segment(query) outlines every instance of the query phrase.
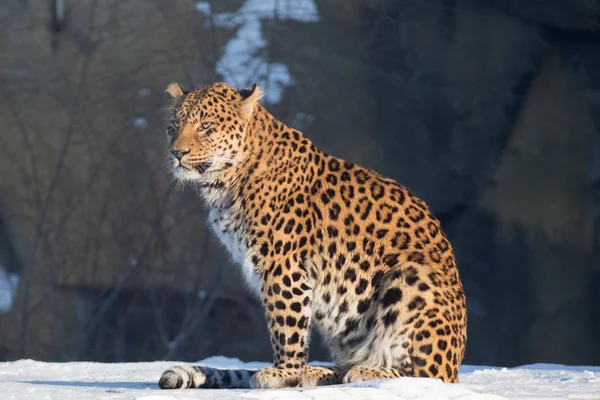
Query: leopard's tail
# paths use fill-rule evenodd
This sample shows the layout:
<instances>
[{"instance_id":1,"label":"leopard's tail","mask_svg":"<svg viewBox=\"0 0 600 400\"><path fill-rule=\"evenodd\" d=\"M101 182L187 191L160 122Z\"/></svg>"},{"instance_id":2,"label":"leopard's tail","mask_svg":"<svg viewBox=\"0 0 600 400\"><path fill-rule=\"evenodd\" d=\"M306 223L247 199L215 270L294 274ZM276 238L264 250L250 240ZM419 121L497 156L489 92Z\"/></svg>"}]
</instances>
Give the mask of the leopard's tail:
<instances>
[{"instance_id":1,"label":"leopard's tail","mask_svg":"<svg viewBox=\"0 0 600 400\"><path fill-rule=\"evenodd\" d=\"M250 388L250 378L257 372L254 370L225 370L193 365L176 366L169 369L163 373L158 383L160 388L165 389L204 388L222 389L229 388Z\"/></svg>"}]
</instances>

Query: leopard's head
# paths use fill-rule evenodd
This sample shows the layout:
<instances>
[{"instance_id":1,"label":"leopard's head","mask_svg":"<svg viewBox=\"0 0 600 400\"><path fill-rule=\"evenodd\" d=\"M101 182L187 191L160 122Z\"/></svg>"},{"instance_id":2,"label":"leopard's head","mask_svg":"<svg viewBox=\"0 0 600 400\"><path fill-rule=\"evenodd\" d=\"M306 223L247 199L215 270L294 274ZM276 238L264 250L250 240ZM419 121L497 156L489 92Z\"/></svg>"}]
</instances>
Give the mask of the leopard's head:
<instances>
[{"instance_id":1,"label":"leopard's head","mask_svg":"<svg viewBox=\"0 0 600 400\"><path fill-rule=\"evenodd\" d=\"M169 161L174 176L181 181L201 181L214 178L218 174L242 162L248 152L247 127L263 94L262 90L255 85L248 89L239 90L225 83L216 83L187 92L178 83L171 83L166 90L172 97L167 133L169 144Z\"/></svg>"}]
</instances>

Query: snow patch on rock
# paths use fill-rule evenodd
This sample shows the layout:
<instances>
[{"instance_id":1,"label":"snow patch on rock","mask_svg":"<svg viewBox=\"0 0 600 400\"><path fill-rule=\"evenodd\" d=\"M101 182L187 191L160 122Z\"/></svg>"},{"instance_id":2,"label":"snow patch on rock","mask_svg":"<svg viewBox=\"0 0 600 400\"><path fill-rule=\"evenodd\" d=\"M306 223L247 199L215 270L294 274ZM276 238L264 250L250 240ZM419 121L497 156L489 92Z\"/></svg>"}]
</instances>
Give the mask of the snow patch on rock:
<instances>
[{"instance_id":1,"label":"snow patch on rock","mask_svg":"<svg viewBox=\"0 0 600 400\"><path fill-rule=\"evenodd\" d=\"M264 37L264 27L269 23L288 20L309 23L320 21L318 11L314 0L246 0L238 11L234 13L213 13L209 2L197 2L195 6L196 10L207 18L205 24L209 22L208 18L212 18L214 25L222 28L237 29L236 35L226 44L223 55L216 65L216 72L222 76L225 81L238 87L247 87L256 82L265 92L265 101L271 104L280 102L286 87L292 86L294 82L288 67L284 63L269 62L266 56L267 43Z\"/></svg>"}]
</instances>

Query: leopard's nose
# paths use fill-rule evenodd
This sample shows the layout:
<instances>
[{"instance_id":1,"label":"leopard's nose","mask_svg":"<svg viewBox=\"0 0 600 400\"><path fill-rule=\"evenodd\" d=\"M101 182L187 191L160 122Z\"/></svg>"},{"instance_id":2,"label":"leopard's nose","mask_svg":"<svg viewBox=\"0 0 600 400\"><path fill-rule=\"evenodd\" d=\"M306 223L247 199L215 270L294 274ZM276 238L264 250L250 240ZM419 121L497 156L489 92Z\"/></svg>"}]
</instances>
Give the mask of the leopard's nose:
<instances>
[{"instance_id":1,"label":"leopard's nose","mask_svg":"<svg viewBox=\"0 0 600 400\"><path fill-rule=\"evenodd\" d=\"M182 157L190 152L190 149L175 149L171 150L171 154L178 160L181 160Z\"/></svg>"}]
</instances>

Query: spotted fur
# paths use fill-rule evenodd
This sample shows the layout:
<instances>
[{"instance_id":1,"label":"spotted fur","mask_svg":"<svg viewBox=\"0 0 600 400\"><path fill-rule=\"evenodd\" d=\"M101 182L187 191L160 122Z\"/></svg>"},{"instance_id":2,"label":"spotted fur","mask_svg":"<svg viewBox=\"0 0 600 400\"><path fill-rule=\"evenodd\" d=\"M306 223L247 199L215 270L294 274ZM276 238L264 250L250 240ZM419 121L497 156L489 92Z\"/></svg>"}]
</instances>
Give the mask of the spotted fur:
<instances>
[{"instance_id":1,"label":"spotted fur","mask_svg":"<svg viewBox=\"0 0 600 400\"><path fill-rule=\"evenodd\" d=\"M306 386L405 376L438 378L446 382L456 382L466 343L466 302L451 245L425 203L403 186L370 170L329 155L318 149L300 132L279 122L258 103L263 92L258 88L239 90L223 83L216 83L187 93L176 83L167 88L173 99L171 118L167 130L173 174L178 180L191 182L199 187L208 207L212 227L242 269L249 285L263 302L274 355L274 365L234 381L232 372L196 367L175 367L165 372L160 382L162 388L199 387L252 387L261 388ZM315 324L329 343L336 368L307 366L309 331Z\"/></svg>"}]
</instances>

